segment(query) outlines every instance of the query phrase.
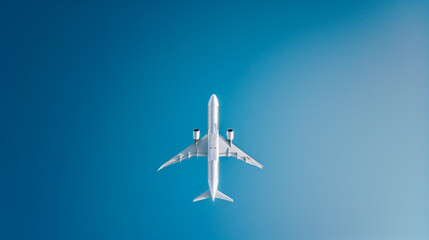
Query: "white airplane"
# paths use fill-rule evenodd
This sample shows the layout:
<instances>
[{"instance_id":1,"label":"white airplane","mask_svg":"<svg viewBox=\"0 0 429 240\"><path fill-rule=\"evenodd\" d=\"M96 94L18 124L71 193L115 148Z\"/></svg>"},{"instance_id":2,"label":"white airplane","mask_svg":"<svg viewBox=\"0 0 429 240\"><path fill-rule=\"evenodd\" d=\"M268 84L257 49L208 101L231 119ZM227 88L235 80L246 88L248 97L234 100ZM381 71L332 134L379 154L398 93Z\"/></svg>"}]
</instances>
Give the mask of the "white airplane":
<instances>
[{"instance_id":1,"label":"white airplane","mask_svg":"<svg viewBox=\"0 0 429 240\"><path fill-rule=\"evenodd\" d=\"M198 129L194 129L193 135L194 143L165 163L158 169L158 171L168 166L192 157L195 156L208 156L208 180L209 190L194 199L193 202L199 201L204 199L211 198L213 202L215 198L221 199L233 202L233 199L232 199L218 190L219 174L219 157L234 157L247 163L262 169L264 168L263 166L232 143L234 137L234 133L232 129L227 129L227 139L220 135L219 134L219 101L214 93L209 100L208 109L208 133L199 140L200 133Z\"/></svg>"}]
</instances>

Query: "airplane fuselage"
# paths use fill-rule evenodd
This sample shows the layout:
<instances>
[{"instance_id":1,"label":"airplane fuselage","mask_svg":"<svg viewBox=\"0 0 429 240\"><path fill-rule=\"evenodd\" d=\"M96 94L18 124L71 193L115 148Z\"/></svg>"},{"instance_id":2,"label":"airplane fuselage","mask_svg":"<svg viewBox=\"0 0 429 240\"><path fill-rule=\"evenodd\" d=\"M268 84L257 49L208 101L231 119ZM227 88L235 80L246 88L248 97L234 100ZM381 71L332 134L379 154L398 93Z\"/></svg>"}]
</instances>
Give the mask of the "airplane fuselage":
<instances>
[{"instance_id":1,"label":"airplane fuselage","mask_svg":"<svg viewBox=\"0 0 429 240\"><path fill-rule=\"evenodd\" d=\"M217 97L214 95L209 99L208 110L208 182L212 200L214 201L215 196L218 188L219 176L219 105Z\"/></svg>"}]
</instances>

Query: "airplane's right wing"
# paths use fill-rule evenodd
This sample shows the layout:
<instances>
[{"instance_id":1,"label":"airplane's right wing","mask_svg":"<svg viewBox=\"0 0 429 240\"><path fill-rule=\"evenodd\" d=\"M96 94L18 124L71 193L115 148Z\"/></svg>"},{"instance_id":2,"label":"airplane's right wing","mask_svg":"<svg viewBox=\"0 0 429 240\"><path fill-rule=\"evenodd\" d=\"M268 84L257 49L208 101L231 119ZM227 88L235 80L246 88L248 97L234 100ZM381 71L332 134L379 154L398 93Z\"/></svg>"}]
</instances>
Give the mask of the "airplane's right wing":
<instances>
[{"instance_id":1,"label":"airplane's right wing","mask_svg":"<svg viewBox=\"0 0 429 240\"><path fill-rule=\"evenodd\" d=\"M222 157L234 157L256 167L263 169L263 165L262 165L247 154L231 142L224 138L223 136L219 135L219 156Z\"/></svg>"},{"instance_id":2,"label":"airplane's right wing","mask_svg":"<svg viewBox=\"0 0 429 240\"><path fill-rule=\"evenodd\" d=\"M200 139L194 143L192 144L181 152L168 161L163 164L158 170L158 171L165 167L195 156L207 156L208 145L207 136L207 134Z\"/></svg>"}]
</instances>

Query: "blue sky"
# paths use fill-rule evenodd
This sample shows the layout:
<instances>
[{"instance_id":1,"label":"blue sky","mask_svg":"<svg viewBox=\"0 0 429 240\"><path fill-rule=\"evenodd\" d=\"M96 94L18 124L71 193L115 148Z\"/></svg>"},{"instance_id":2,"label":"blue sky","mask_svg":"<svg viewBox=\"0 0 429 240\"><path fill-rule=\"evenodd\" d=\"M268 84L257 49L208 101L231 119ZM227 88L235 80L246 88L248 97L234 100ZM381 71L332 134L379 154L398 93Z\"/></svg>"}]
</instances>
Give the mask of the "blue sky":
<instances>
[{"instance_id":1,"label":"blue sky","mask_svg":"<svg viewBox=\"0 0 429 240\"><path fill-rule=\"evenodd\" d=\"M429 239L429 151L429 63L428 1L260 2L253 1L208 3L171 1L155 2L32 2L18 1L0 3L0 115L0 239L332 239ZM207 163L205 158L194 158L156 172L159 166L191 143L193 128L199 128L204 136L207 129L207 102L214 92L220 101L220 130L223 135L228 127L235 130L235 143L267 168L261 170L234 159L221 159L219 189L236 201L232 204L224 201L192 203L192 199L207 190Z\"/></svg>"}]
</instances>

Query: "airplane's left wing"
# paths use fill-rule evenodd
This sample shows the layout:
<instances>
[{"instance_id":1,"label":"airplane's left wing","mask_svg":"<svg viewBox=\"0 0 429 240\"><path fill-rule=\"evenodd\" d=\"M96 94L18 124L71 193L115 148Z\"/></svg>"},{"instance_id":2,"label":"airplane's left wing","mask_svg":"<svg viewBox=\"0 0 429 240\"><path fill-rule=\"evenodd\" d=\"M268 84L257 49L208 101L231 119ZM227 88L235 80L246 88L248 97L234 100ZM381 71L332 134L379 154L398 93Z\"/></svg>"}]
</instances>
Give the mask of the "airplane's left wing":
<instances>
[{"instance_id":1,"label":"airplane's left wing","mask_svg":"<svg viewBox=\"0 0 429 240\"><path fill-rule=\"evenodd\" d=\"M262 165L247 154L231 142L224 138L223 136L219 135L219 156L222 157L234 157L256 167L263 169L263 165Z\"/></svg>"},{"instance_id":2,"label":"airplane's left wing","mask_svg":"<svg viewBox=\"0 0 429 240\"><path fill-rule=\"evenodd\" d=\"M158 170L158 171L165 167L195 156L207 156L208 154L207 153L208 147L207 134L200 139L194 143L168 161L163 164Z\"/></svg>"}]
</instances>

